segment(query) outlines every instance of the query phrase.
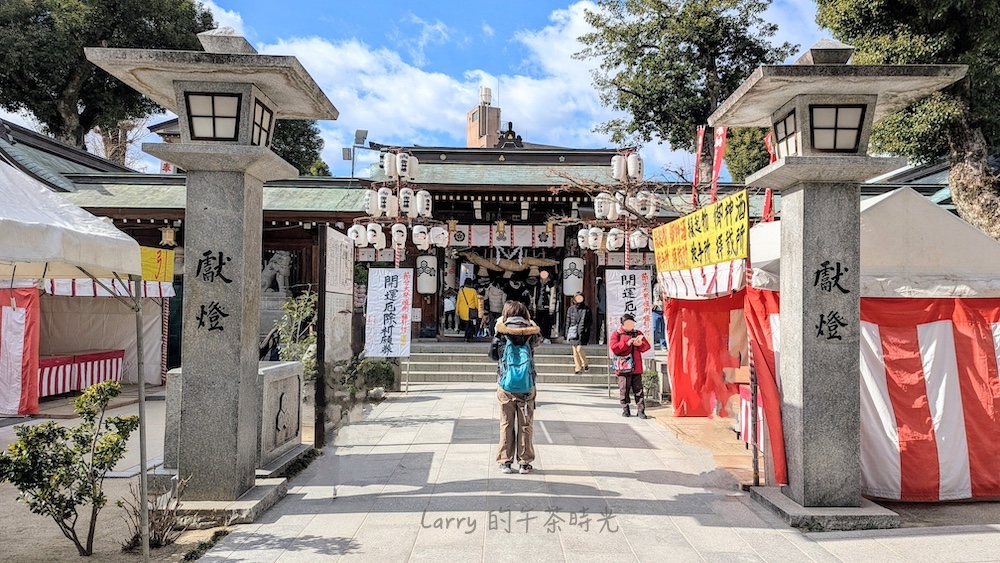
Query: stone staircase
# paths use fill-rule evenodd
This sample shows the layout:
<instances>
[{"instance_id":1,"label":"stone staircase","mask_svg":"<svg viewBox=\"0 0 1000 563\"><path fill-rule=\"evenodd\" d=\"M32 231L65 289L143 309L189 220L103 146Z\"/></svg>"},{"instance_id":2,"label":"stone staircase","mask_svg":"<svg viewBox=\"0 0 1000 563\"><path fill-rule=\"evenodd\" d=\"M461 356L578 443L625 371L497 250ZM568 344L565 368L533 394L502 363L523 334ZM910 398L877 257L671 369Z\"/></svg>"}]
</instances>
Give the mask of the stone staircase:
<instances>
[{"instance_id":1,"label":"stone staircase","mask_svg":"<svg viewBox=\"0 0 1000 563\"><path fill-rule=\"evenodd\" d=\"M496 381L497 363L488 358L489 343L457 343L413 342L409 362L409 382L464 382L491 383ZM609 371L607 351L605 346L586 346L585 350L589 361L590 370L579 375L574 374L572 347L562 344L542 344L534 351L539 384L565 384L606 385ZM404 359L402 367L405 380L407 365Z\"/></svg>"}]
</instances>

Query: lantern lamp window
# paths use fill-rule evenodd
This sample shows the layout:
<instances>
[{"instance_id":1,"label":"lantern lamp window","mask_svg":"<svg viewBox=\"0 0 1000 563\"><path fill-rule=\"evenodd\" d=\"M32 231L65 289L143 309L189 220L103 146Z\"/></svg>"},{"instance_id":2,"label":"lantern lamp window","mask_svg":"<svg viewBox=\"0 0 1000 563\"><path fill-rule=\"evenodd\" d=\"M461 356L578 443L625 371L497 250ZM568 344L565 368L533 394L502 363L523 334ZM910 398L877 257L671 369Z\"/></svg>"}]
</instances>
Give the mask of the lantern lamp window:
<instances>
[{"instance_id":1,"label":"lantern lamp window","mask_svg":"<svg viewBox=\"0 0 1000 563\"><path fill-rule=\"evenodd\" d=\"M271 134L273 124L273 112L265 106L259 100L255 100L254 116L251 142L255 145L262 146L270 146Z\"/></svg>"},{"instance_id":2,"label":"lantern lamp window","mask_svg":"<svg viewBox=\"0 0 1000 563\"><path fill-rule=\"evenodd\" d=\"M185 93L191 137L194 140L233 141L237 140L238 134L238 123L241 98L241 94Z\"/></svg>"},{"instance_id":3,"label":"lantern lamp window","mask_svg":"<svg viewBox=\"0 0 1000 563\"><path fill-rule=\"evenodd\" d=\"M816 105L810 106L812 143L815 150L833 152L857 152L859 146L861 131L866 109L863 105L837 106Z\"/></svg>"},{"instance_id":4,"label":"lantern lamp window","mask_svg":"<svg viewBox=\"0 0 1000 563\"><path fill-rule=\"evenodd\" d=\"M794 110L782 119L775 123L775 138L779 156L784 157L798 154L796 131L797 132L795 111Z\"/></svg>"}]
</instances>

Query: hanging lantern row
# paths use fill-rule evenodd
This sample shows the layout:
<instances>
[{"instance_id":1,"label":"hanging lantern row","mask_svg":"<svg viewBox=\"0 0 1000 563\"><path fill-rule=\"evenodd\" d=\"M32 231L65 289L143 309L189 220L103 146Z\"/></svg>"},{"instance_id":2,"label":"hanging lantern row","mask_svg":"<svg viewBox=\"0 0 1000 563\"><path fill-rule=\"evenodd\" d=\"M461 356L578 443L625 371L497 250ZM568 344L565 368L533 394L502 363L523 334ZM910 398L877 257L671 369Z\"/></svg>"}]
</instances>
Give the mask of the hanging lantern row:
<instances>
[{"instance_id":1,"label":"hanging lantern row","mask_svg":"<svg viewBox=\"0 0 1000 563\"><path fill-rule=\"evenodd\" d=\"M433 207L433 199L430 193L424 189L417 192L407 187L400 188L398 196L394 194L392 188L383 187L377 190L367 190L364 197L364 210L370 216L376 218L384 217L393 218L403 217L414 218L422 217L431 219Z\"/></svg>"},{"instance_id":2,"label":"hanging lantern row","mask_svg":"<svg viewBox=\"0 0 1000 563\"><path fill-rule=\"evenodd\" d=\"M627 243L631 249L635 250L646 248L652 249L652 242L646 229L640 228L633 230L628 236L625 230L616 227L611 229L606 233L600 227L580 228L577 237L580 249L618 251Z\"/></svg>"},{"instance_id":3,"label":"hanging lantern row","mask_svg":"<svg viewBox=\"0 0 1000 563\"><path fill-rule=\"evenodd\" d=\"M611 162L613 179L620 181L626 181L627 179L636 180L642 180L644 171L643 168L643 162L638 152L630 152L624 155L620 154L612 157Z\"/></svg>"},{"instance_id":4,"label":"hanging lantern row","mask_svg":"<svg viewBox=\"0 0 1000 563\"><path fill-rule=\"evenodd\" d=\"M385 175L391 180L408 181L416 181L419 168L419 162L417 157L404 152L395 153L391 152L387 152L382 155L382 163Z\"/></svg>"},{"instance_id":5,"label":"hanging lantern row","mask_svg":"<svg viewBox=\"0 0 1000 563\"><path fill-rule=\"evenodd\" d=\"M632 197L623 192L617 192L613 195L607 192L603 192L594 197L594 203L595 215L598 219L614 221L625 218L636 219L638 214L647 219L653 219L659 215L659 205L656 196L647 190L640 190ZM633 214L629 209L635 211Z\"/></svg>"},{"instance_id":6,"label":"hanging lantern row","mask_svg":"<svg viewBox=\"0 0 1000 563\"><path fill-rule=\"evenodd\" d=\"M355 224L347 230L347 234L357 248L365 248L370 245L379 251L386 248L391 244L392 248L401 249L405 246L407 239L407 226L402 223L395 223L390 227L388 238L382 225L373 221L367 225ZM450 235L446 228L439 226L429 228L424 225L414 225L410 235L415 246L421 250L427 250L432 246L444 248L450 245Z\"/></svg>"}]
</instances>

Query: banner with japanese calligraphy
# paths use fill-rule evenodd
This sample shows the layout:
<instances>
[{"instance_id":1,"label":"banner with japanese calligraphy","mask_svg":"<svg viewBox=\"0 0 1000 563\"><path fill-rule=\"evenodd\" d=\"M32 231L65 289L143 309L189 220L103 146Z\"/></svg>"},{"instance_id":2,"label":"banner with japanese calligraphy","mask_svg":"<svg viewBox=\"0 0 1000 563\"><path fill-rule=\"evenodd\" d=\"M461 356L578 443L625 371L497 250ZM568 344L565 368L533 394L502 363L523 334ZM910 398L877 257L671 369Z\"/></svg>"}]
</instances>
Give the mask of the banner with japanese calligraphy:
<instances>
[{"instance_id":1,"label":"banner with japanese calligraphy","mask_svg":"<svg viewBox=\"0 0 1000 563\"><path fill-rule=\"evenodd\" d=\"M609 335L620 327L620 317L626 313L631 313L635 318L637 330L641 331L650 342L651 346L649 350L643 354L643 360L653 359L654 355L652 343L652 303L653 273L648 270L623 270L607 269L605 273L607 308L607 334ZM610 355L610 339L608 339Z\"/></svg>"},{"instance_id":2,"label":"banner with japanese calligraphy","mask_svg":"<svg viewBox=\"0 0 1000 563\"><path fill-rule=\"evenodd\" d=\"M748 243L749 217L747 192L744 190L665 225L655 228L652 233L658 273L693 269L699 267L729 262L748 257Z\"/></svg>"},{"instance_id":3,"label":"banner with japanese calligraphy","mask_svg":"<svg viewBox=\"0 0 1000 563\"><path fill-rule=\"evenodd\" d=\"M366 330L365 353L366 357L409 357L411 344L410 331L412 300L414 288L414 275L412 269L381 268L371 268L369 274L366 314Z\"/></svg>"}]
</instances>

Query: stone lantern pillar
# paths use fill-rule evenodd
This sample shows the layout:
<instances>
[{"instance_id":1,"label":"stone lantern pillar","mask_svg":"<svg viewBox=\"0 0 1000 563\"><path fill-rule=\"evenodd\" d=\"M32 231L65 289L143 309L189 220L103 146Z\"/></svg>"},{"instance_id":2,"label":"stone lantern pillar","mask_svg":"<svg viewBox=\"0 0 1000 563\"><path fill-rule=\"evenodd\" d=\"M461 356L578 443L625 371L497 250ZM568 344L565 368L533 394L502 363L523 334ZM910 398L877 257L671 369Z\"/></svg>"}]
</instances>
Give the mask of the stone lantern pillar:
<instances>
[{"instance_id":1,"label":"stone lantern pillar","mask_svg":"<svg viewBox=\"0 0 1000 563\"><path fill-rule=\"evenodd\" d=\"M781 193L781 309L780 370L782 397L781 423L784 431L789 483L775 499L773 490L754 493L766 496L783 512L805 509L806 513L833 507L861 507L859 334L860 330L860 183L905 165L905 159L867 156L873 122L965 77L965 65L861 66L847 64L854 48L824 39L793 65L759 67L709 118L709 126L770 127L777 147L778 160L746 179L747 186L773 188Z\"/></svg>"},{"instance_id":2,"label":"stone lantern pillar","mask_svg":"<svg viewBox=\"0 0 1000 563\"><path fill-rule=\"evenodd\" d=\"M187 171L185 291L183 309L183 377L177 459L178 475L191 478L185 492L185 501L235 501L254 486L261 406L258 402L258 364L263 182L297 176L297 170L269 149L276 119L336 119L339 113L295 57L259 55L247 41L230 30L212 30L198 35L206 52L91 48L86 49L88 60L178 115L181 135L179 143L142 145L144 151Z\"/></svg>"}]
</instances>

